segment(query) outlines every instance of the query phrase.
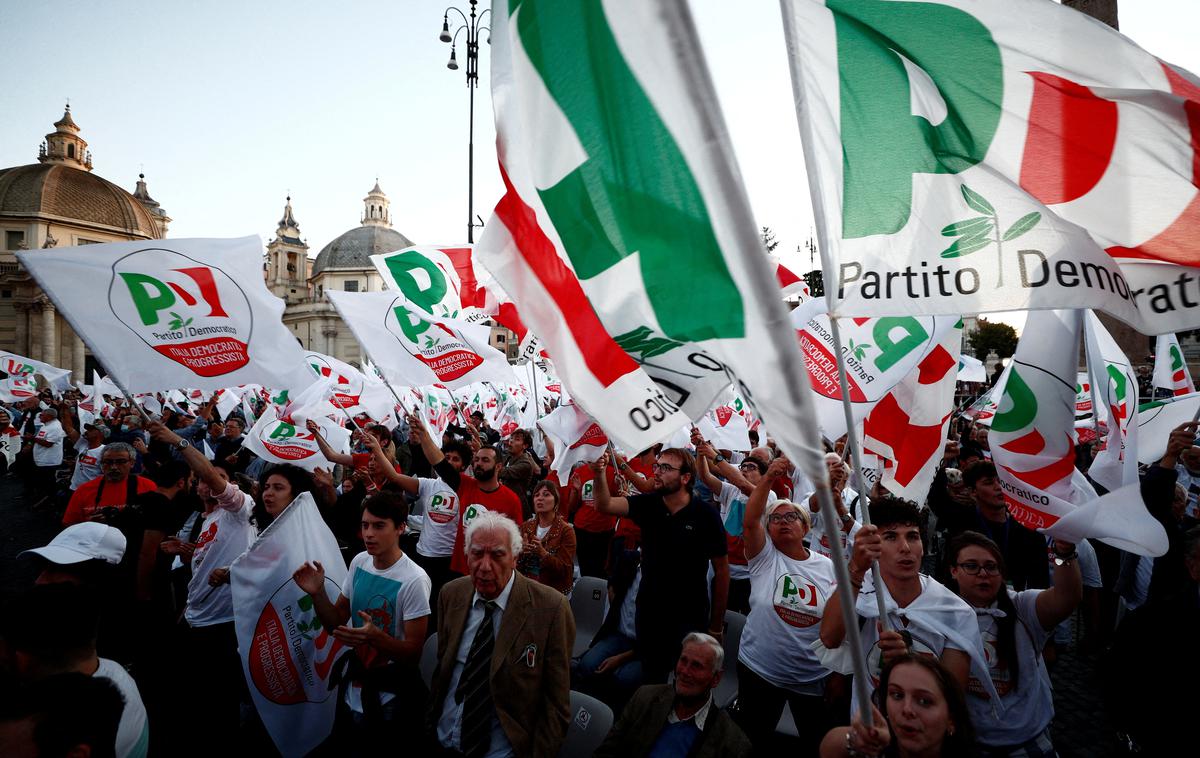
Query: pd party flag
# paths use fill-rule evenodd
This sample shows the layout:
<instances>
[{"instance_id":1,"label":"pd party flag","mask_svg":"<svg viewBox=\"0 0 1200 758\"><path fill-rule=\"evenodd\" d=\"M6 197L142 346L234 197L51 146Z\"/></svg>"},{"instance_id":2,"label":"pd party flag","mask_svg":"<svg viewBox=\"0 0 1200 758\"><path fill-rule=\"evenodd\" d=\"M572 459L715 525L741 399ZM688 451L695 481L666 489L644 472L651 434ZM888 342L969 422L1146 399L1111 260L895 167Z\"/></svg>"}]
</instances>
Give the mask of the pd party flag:
<instances>
[{"instance_id":1,"label":"pd party flag","mask_svg":"<svg viewBox=\"0 0 1200 758\"><path fill-rule=\"evenodd\" d=\"M1200 411L1200 392L1173 398L1153 401L1138 406L1136 432L1138 444L1136 451L1138 462L1144 464L1153 464L1160 460L1165 454L1170 433L1179 426L1192 421Z\"/></svg>"},{"instance_id":2,"label":"pd party flag","mask_svg":"<svg viewBox=\"0 0 1200 758\"><path fill-rule=\"evenodd\" d=\"M964 354L960 354L959 359L959 371L957 377L959 381L983 383L987 381L986 369L981 361L975 357Z\"/></svg>"},{"instance_id":3,"label":"pd party flag","mask_svg":"<svg viewBox=\"0 0 1200 758\"><path fill-rule=\"evenodd\" d=\"M572 395L627 450L643 450L703 415L733 378L770 427L781 446L801 469L825 477L801 358L745 196L687 4L678 0L554 2L550 0L498 0L493 6L493 95L501 173L506 191L476 247L479 258L518 304L528 324L544 341Z\"/></svg>"},{"instance_id":4,"label":"pd party flag","mask_svg":"<svg viewBox=\"0 0 1200 758\"><path fill-rule=\"evenodd\" d=\"M1090 536L1120 548L1145 555L1161 555L1167 548L1166 532L1146 509L1136 481L1099 499L1084 475L1075 468L1074 411L1076 369L1081 311L1032 311L1026 323L1023 334L1037 337L1021 339L1009 367L1007 383L989 434L990 447L1010 514L1027 527L1075 542Z\"/></svg>"},{"instance_id":5,"label":"pd party flag","mask_svg":"<svg viewBox=\"0 0 1200 758\"><path fill-rule=\"evenodd\" d=\"M130 392L151 392L187 387L212 390L251 383L300 389L313 382L303 365L303 351L281 321L284 304L264 287L261 268L262 243L257 236L234 239L194 239L139 241L18 252L18 257L103 366Z\"/></svg>"},{"instance_id":6,"label":"pd party flag","mask_svg":"<svg viewBox=\"0 0 1200 758\"><path fill-rule=\"evenodd\" d=\"M333 464L322 455L314 434L308 431L305 423L306 419L300 414L279 418L272 406L267 406L257 421L245 435L243 445L254 454L271 463L290 463L311 471L319 467L332 470ZM311 419L317 423L324 438L335 451L346 452L349 446L350 432L328 418L319 416Z\"/></svg>"},{"instance_id":7,"label":"pd party flag","mask_svg":"<svg viewBox=\"0 0 1200 758\"><path fill-rule=\"evenodd\" d=\"M1174 396L1186 395L1195 391L1189 368L1185 362L1177 336L1173 333L1159 335L1156 339L1155 359L1152 378L1152 385L1155 390L1165 390Z\"/></svg>"},{"instance_id":8,"label":"pd party flag","mask_svg":"<svg viewBox=\"0 0 1200 758\"><path fill-rule=\"evenodd\" d=\"M71 388L70 371L6 351L0 350L0 370L10 376L31 377L36 374L43 376L53 389L60 392Z\"/></svg>"},{"instance_id":9,"label":"pd party flag","mask_svg":"<svg viewBox=\"0 0 1200 758\"><path fill-rule=\"evenodd\" d=\"M962 333L956 326L960 319L950 316L889 316L876 318L843 319L839 321L852 411L855 422L861 422L876 404L933 353L941 357L944 352L943 344L949 332ZM821 301L812 301L812 306L804 305L793 310L790 316L801 346L815 398L814 402L822 432L830 439L838 439L847 432L835 349L829 315L812 312L824 305ZM937 376L942 377L943 362L939 361ZM950 355L957 355L961 346L954 346ZM958 362L950 358L956 370Z\"/></svg>"},{"instance_id":10,"label":"pd party flag","mask_svg":"<svg viewBox=\"0 0 1200 758\"><path fill-rule=\"evenodd\" d=\"M555 455L554 465L560 485L565 486L574 468L578 463L594 461L604 453L609 443L609 438L597 423L575 404L571 403L559 407L537 422L544 434L554 439Z\"/></svg>"},{"instance_id":11,"label":"pd party flag","mask_svg":"<svg viewBox=\"0 0 1200 758\"><path fill-rule=\"evenodd\" d=\"M32 376L11 375L0 381L0 402L15 403L37 397L38 393L36 382Z\"/></svg>"},{"instance_id":12,"label":"pd party flag","mask_svg":"<svg viewBox=\"0 0 1200 758\"><path fill-rule=\"evenodd\" d=\"M375 375L367 374L336 358L313 351L307 351L305 357L307 364L317 377L327 378L332 382L328 399L335 407L344 409L352 416L363 412L374 421L382 423L389 419L394 412L395 399L388 387Z\"/></svg>"},{"instance_id":13,"label":"pd party flag","mask_svg":"<svg viewBox=\"0 0 1200 758\"><path fill-rule=\"evenodd\" d=\"M327 290L326 295L378 368L394 382L415 386L440 383L452 390L480 381L506 382L511 375L506 358L488 343L491 328L431 315L419 309L395 292L350 293Z\"/></svg>"},{"instance_id":14,"label":"pd party flag","mask_svg":"<svg viewBox=\"0 0 1200 758\"><path fill-rule=\"evenodd\" d=\"M1106 418L1107 438L1104 447L1097 454L1087 472L1092 479L1109 491L1138 482L1138 381L1136 372L1095 313L1088 311L1084 321L1085 343L1089 376L1096 389L1096 397L1107 411L1098 417Z\"/></svg>"},{"instance_id":15,"label":"pd party flag","mask_svg":"<svg viewBox=\"0 0 1200 758\"><path fill-rule=\"evenodd\" d=\"M782 4L796 101L832 313L852 316L953 313L1056 308L1098 308L1150 334L1194 327L1200 323L1200 163L1200 79L1153 56L1116 31L1074 10L1045 0L978 1L788 0Z\"/></svg>"},{"instance_id":16,"label":"pd party flag","mask_svg":"<svg viewBox=\"0 0 1200 758\"><path fill-rule=\"evenodd\" d=\"M319 561L325 570L325 591L329 601L335 604L347 580L347 571L336 540L321 517L310 492L297 497L232 565L231 576L236 633L245 678L257 711L282 756L304 756L316 748L332 732L337 706L337 687L329 679L338 659L350 650L325 630L316 614L312 597L299 588L292 578L293 572L307 561Z\"/></svg>"}]
</instances>

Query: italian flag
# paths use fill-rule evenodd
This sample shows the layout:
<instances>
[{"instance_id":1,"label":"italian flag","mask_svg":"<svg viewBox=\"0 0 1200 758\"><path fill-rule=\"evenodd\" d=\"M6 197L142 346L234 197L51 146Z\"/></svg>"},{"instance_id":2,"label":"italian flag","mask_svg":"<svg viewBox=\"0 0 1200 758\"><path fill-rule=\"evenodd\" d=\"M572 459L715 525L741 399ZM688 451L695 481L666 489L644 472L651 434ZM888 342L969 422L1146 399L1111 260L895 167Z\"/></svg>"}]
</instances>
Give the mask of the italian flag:
<instances>
[{"instance_id":1,"label":"italian flag","mask_svg":"<svg viewBox=\"0 0 1200 758\"><path fill-rule=\"evenodd\" d=\"M757 416L769 419L773 435L792 460L811 477L825 477L803 362L778 293L780 282L765 255L742 185L687 3L682 0L582 0L566 3L543 0L500 0L493 5L493 93L501 174L506 190L476 247L477 257L518 305L528 326L543 338L572 397L626 450L643 450L703 415L732 380Z\"/></svg>"},{"instance_id":2,"label":"italian flag","mask_svg":"<svg viewBox=\"0 0 1200 758\"><path fill-rule=\"evenodd\" d=\"M1074 542L1090 536L1122 549L1145 555L1162 555L1167 549L1166 532L1144 507L1137 480L1100 498L1084 475L1075 468L1074 412L1075 408L1076 365L1082 320L1080 311L1032 311L1023 332L1036 338L1021 339L1008 369L1007 381L989 432L990 447L1010 513L1025 526Z\"/></svg>"},{"instance_id":3,"label":"italian flag","mask_svg":"<svg viewBox=\"0 0 1200 758\"><path fill-rule=\"evenodd\" d=\"M783 0L784 27L832 315L958 314L985 311L1095 307L1151 334L1200 326L1200 99L1200 78L1153 56L1116 31L1079 12L1048 0Z\"/></svg>"}]
</instances>

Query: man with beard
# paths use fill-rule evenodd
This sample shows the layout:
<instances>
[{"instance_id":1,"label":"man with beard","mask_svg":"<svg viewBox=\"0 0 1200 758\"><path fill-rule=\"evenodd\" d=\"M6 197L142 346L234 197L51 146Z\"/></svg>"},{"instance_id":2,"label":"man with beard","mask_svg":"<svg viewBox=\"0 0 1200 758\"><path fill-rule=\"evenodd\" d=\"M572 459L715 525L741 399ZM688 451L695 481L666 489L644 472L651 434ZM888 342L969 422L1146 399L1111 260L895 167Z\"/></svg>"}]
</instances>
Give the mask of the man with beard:
<instances>
[{"instance_id":1,"label":"man with beard","mask_svg":"<svg viewBox=\"0 0 1200 758\"><path fill-rule=\"evenodd\" d=\"M472 462L472 476L465 475L448 462L444 454L432 445L424 446L424 451L438 477L458 493L460 513L450 567L451 571L464 576L468 570L463 544L465 528L475 518L485 512L497 512L509 518L519 526L523 520L523 509L520 497L512 490L501 483L500 476L503 466L499 459L497 449L490 445L481 446L474 454Z\"/></svg>"},{"instance_id":2,"label":"man with beard","mask_svg":"<svg viewBox=\"0 0 1200 758\"><path fill-rule=\"evenodd\" d=\"M689 632L706 631L718 640L722 637L730 577L725 531L716 511L692 495L696 463L689 452L676 448L666 448L659 454L654 470L655 493L625 497L611 496L607 481L608 453L592 463L597 511L615 516L631 518L642 530L642 581L638 592L636 620L638 655L644 664L644 682L664 682L680 654L682 640ZM714 573L710 608L707 576L710 562Z\"/></svg>"}]
</instances>

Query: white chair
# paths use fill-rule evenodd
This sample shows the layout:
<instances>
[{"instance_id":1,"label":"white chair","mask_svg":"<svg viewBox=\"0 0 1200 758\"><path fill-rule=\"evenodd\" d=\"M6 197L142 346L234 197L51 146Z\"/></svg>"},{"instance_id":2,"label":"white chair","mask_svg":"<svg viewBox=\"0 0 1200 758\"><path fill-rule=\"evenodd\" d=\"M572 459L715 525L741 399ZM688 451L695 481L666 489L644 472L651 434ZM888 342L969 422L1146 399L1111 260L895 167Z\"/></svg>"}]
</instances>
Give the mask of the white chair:
<instances>
[{"instance_id":1,"label":"white chair","mask_svg":"<svg viewBox=\"0 0 1200 758\"><path fill-rule=\"evenodd\" d=\"M742 633L746 622L746 615L733 611L726 611L723 645L725 654L724 667L724 674L713 695L714 701L718 708L723 708L730 704L737 695L738 685L737 669L736 665Z\"/></svg>"},{"instance_id":2,"label":"white chair","mask_svg":"<svg viewBox=\"0 0 1200 758\"><path fill-rule=\"evenodd\" d=\"M578 758L591 756L604 740L613 725L614 717L611 709L598 699L576 691L570 691L571 722L564 742L558 754L558 758Z\"/></svg>"},{"instance_id":3,"label":"white chair","mask_svg":"<svg viewBox=\"0 0 1200 758\"><path fill-rule=\"evenodd\" d=\"M432 680L437 664L437 634L433 633L428 638L423 646L422 653L419 663L419 667L420 673L427 687L432 687Z\"/></svg>"},{"instance_id":4,"label":"white chair","mask_svg":"<svg viewBox=\"0 0 1200 758\"><path fill-rule=\"evenodd\" d=\"M581 577L574 587L569 601L576 626L576 634L571 657L577 657L583 654L588 648L594 635L598 632L603 622L607 596L607 584L604 579L596 577Z\"/></svg>"}]
</instances>

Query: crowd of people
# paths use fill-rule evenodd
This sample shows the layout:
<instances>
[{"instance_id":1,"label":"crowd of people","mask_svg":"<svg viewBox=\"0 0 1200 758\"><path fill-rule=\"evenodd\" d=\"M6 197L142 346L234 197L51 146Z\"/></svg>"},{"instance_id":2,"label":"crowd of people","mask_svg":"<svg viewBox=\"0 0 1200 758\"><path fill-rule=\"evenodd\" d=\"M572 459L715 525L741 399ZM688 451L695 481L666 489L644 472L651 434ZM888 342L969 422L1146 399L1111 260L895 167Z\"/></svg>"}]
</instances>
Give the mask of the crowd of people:
<instances>
[{"instance_id":1,"label":"crowd of people","mask_svg":"<svg viewBox=\"0 0 1200 758\"><path fill-rule=\"evenodd\" d=\"M437 440L417 415L391 428L363 419L347 451L335 450L313 422L308 425L330 467L311 470L261 460L243 444L247 425L239 410L221 420L214 400L149 416L121 398L108 398L115 412L80 423L77 394L46 392L0 410L0 467L24 485L24 498L11 504L62 524L56 537L21 554L37 571L32 587L8 587L0 632L0 755L184 755L224 751L273 753L274 747L249 694L238 649L231 572L234 561L299 495L309 492L342 552L350 576L335 598L325 593L327 567L314 560L294 567L293 582L312 597L321 628L355 652L338 665L338 719L317 755L348 755L383 749L468 758L559 755L570 729L588 727L570 705L573 690L609 706L615 721L593 752L598 756L871 755L1053 756L1051 671L1064 645L1082 645L1103 656L1107 722L1138 749L1154 755L1170 749L1197 697L1184 694L1198 666L1186 647L1200 629L1200 527L1196 527L1200 455L1194 422L1172 431L1164 458L1144 469L1141 495L1170 538L1166 555L1147 559L1090 539L1073 544L1029 530L1009 514L983 427L957 418L928 497L914 504L850 473L842 439L826 452L834 513L823 512L814 485L766 438L743 450L719 449L693 429L691 446L605 454L563 472L536 430L518 429L504 439L476 412ZM603 622L594 629L579 629L570 597L581 577L597 577L608 587ZM830 553L832 537L846 552L857 629L848 629ZM427 641L435 633L432 674L420 668ZM865 660L869 682L851 679L856 655ZM579 656L575 637L592 634ZM786 706L793 729L780 728Z\"/></svg>"}]
</instances>

